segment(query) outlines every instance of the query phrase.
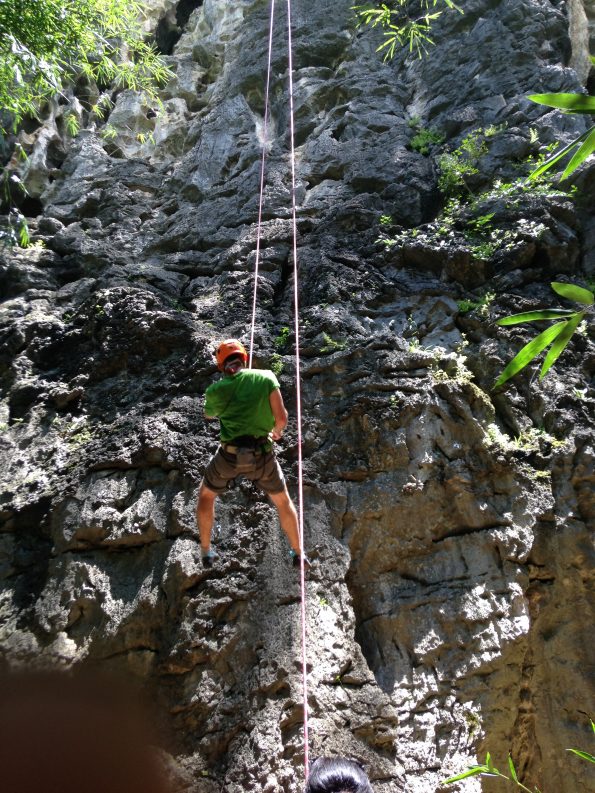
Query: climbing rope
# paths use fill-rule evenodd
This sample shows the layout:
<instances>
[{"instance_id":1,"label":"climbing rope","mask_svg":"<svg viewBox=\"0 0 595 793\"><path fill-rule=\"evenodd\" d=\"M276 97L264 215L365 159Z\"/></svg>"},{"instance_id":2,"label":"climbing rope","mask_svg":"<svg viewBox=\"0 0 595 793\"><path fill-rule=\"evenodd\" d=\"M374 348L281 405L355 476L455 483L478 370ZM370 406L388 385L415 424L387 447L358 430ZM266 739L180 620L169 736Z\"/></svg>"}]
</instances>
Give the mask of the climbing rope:
<instances>
[{"instance_id":1,"label":"climbing rope","mask_svg":"<svg viewBox=\"0 0 595 793\"><path fill-rule=\"evenodd\" d=\"M259 267L262 220L262 214L265 179L265 165L268 140L268 124L270 81L272 54L273 30L275 0L271 0L267 69L262 137L262 152L260 176L259 206L258 213L257 234L255 264L251 329L249 349L249 368L252 369L254 334L255 330Z\"/></svg>"},{"instance_id":2,"label":"climbing rope","mask_svg":"<svg viewBox=\"0 0 595 793\"><path fill-rule=\"evenodd\" d=\"M291 0L287 0L289 103L292 221L293 278L294 284L294 327L296 358L296 399L298 458L298 519L300 554L301 626L301 640L303 703L304 764L306 780L309 774L309 739L306 634L306 600L304 550L303 468L302 449L302 426L299 309L299 289L297 245L296 192L296 169L294 120ZM263 126L263 134L256 250L252 316L249 355L249 368L252 368L254 332L255 328L262 225L262 213L265 178L270 83L275 0L271 0L268 55Z\"/></svg>"},{"instance_id":3,"label":"climbing rope","mask_svg":"<svg viewBox=\"0 0 595 793\"><path fill-rule=\"evenodd\" d=\"M306 607L304 549L303 484L302 435L301 390L299 309L299 289L297 247L295 152L293 85L293 75L291 5L291 0L287 0L288 54L290 141L291 181L294 292L294 327L296 358L296 401L298 444L298 507L300 554L301 618L303 705L304 737L304 763L306 780L309 773L309 740L306 635Z\"/></svg>"}]
</instances>

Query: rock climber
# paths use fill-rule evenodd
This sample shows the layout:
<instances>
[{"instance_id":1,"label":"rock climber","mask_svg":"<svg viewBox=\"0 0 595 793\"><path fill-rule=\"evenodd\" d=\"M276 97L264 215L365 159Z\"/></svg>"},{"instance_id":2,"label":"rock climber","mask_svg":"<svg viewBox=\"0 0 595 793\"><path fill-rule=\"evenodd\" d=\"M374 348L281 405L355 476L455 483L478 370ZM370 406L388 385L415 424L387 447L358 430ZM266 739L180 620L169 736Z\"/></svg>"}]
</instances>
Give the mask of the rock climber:
<instances>
[{"instance_id":1,"label":"rock climber","mask_svg":"<svg viewBox=\"0 0 595 793\"><path fill-rule=\"evenodd\" d=\"M304 793L373 793L370 783L362 767L358 762L341 757L332 758L324 757L317 759L312 765Z\"/></svg>"},{"instance_id":2,"label":"rock climber","mask_svg":"<svg viewBox=\"0 0 595 793\"><path fill-rule=\"evenodd\" d=\"M225 491L230 481L241 475L253 481L268 495L278 512L280 523L290 544L290 555L295 566L300 564L300 548L298 519L295 507L289 495L282 471L273 451L273 442L280 439L287 424L287 413L275 374L269 370L246 369L248 354L238 339L227 339L219 344L215 355L218 368L223 374L222 378L207 388L204 410L206 419L219 419L221 444L206 468L199 492L196 515L200 539L203 567L211 568L218 554L210 547L216 497ZM304 553L304 565L311 564Z\"/></svg>"}]
</instances>

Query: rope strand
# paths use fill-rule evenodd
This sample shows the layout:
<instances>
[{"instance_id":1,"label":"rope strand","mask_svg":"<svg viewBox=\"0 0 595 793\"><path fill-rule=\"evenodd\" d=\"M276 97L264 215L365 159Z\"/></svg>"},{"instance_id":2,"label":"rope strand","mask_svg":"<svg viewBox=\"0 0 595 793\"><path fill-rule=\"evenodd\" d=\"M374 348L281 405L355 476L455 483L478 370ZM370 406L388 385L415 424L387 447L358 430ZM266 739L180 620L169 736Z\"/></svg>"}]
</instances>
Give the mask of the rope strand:
<instances>
[{"instance_id":1,"label":"rope strand","mask_svg":"<svg viewBox=\"0 0 595 793\"><path fill-rule=\"evenodd\" d=\"M263 126L262 156L261 161L259 202L257 232L254 279L253 300L249 353L249 361L248 368L252 369L254 336L255 330L257 299L259 266L264 188L265 180L265 165L268 140L268 124L270 81L272 57L273 30L274 18L275 0L271 0L269 34L268 55Z\"/></svg>"},{"instance_id":2,"label":"rope strand","mask_svg":"<svg viewBox=\"0 0 595 793\"><path fill-rule=\"evenodd\" d=\"M306 602L304 554L303 479L302 444L301 380L300 361L299 302L297 245L295 141L293 89L292 29L291 14L291 0L287 0L288 51L289 95L291 184L293 245L294 307L296 366L296 400L298 447L298 504L300 555L301 620L303 705L304 733L304 763L306 780L309 774L309 744L307 668L306 645Z\"/></svg>"},{"instance_id":3,"label":"rope strand","mask_svg":"<svg viewBox=\"0 0 595 793\"><path fill-rule=\"evenodd\" d=\"M309 720L307 673L306 632L306 598L304 552L304 528L303 483L301 383L300 354L298 261L297 254L296 169L293 88L293 70L291 18L291 0L287 0L289 105L292 220L294 300L294 327L296 358L296 397L298 460L298 520L300 555L301 627L303 707L304 741L304 756L305 778L309 775ZM261 163L259 201L252 314L249 353L249 368L252 368L258 285L262 224L262 214L265 178L265 167L267 140L270 84L275 0L271 0L268 55L263 126L263 147Z\"/></svg>"}]
</instances>

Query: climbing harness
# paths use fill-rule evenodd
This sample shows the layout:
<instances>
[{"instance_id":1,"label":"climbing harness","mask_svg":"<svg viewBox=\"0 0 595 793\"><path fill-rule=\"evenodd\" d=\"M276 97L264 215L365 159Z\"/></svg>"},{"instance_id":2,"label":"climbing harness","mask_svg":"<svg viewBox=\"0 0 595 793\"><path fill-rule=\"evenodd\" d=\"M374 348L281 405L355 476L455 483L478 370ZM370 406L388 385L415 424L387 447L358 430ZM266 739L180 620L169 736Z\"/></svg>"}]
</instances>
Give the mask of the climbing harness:
<instances>
[{"instance_id":1,"label":"climbing harness","mask_svg":"<svg viewBox=\"0 0 595 793\"><path fill-rule=\"evenodd\" d=\"M309 740L306 635L306 601L304 547L303 472L302 447L302 426L299 315L299 302L297 244L296 195L296 172L293 83L291 0L287 0L288 87L289 97L291 184L293 258L294 304L294 324L296 367L296 405L297 427L298 469L298 519L300 554L301 627L303 705L304 766L306 780L309 774ZM262 213L265 179L265 167L267 144L269 101L275 0L271 0L270 12L269 41L265 96L260 184L252 317L249 353L249 368L252 368L254 332L255 328L261 237Z\"/></svg>"}]
</instances>

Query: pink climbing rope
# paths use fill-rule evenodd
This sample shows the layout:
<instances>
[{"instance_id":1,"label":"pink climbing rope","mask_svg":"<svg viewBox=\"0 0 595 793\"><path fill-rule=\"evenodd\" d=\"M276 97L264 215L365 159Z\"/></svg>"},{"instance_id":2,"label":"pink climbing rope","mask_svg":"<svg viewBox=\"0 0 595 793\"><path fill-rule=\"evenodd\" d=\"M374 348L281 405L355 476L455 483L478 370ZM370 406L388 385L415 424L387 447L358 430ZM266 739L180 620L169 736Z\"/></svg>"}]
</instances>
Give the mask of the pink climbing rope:
<instances>
[{"instance_id":1,"label":"pink climbing rope","mask_svg":"<svg viewBox=\"0 0 595 793\"><path fill-rule=\"evenodd\" d=\"M273 29L275 0L271 0L269 35L268 55L264 110L262 152L260 178L260 185L257 234L255 264L252 314L249 350L249 368L252 369L254 336L255 330L258 284L262 220L263 198L264 194L266 153L268 140L268 123L270 80L272 56Z\"/></svg>"},{"instance_id":2,"label":"pink climbing rope","mask_svg":"<svg viewBox=\"0 0 595 793\"><path fill-rule=\"evenodd\" d=\"M293 247L294 315L294 327L296 358L296 401L298 444L298 509L300 552L301 619L302 667L304 740L304 763L306 780L309 774L309 745L307 668L306 605L304 552L303 470L302 449L301 373L300 368L299 297L297 246L296 193L296 170L294 120L292 40L291 0L287 0L288 53L290 141L292 217Z\"/></svg>"},{"instance_id":3,"label":"pink climbing rope","mask_svg":"<svg viewBox=\"0 0 595 793\"><path fill-rule=\"evenodd\" d=\"M291 183L294 280L294 321L296 357L296 400L298 447L298 517L300 556L301 630L304 738L304 763L306 780L309 774L309 743L306 634L306 597L304 555L303 464L302 453L302 427L299 316L299 296L297 244L296 195L294 127L293 74L291 19L291 0L287 0L289 97ZM252 368L254 335L255 329L262 223L262 212L264 191L268 120L274 13L275 0L271 0L268 56L263 127L263 147L261 163L259 202L251 330L249 352L249 368Z\"/></svg>"}]
</instances>

